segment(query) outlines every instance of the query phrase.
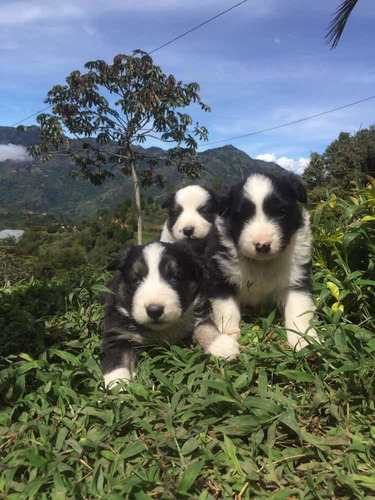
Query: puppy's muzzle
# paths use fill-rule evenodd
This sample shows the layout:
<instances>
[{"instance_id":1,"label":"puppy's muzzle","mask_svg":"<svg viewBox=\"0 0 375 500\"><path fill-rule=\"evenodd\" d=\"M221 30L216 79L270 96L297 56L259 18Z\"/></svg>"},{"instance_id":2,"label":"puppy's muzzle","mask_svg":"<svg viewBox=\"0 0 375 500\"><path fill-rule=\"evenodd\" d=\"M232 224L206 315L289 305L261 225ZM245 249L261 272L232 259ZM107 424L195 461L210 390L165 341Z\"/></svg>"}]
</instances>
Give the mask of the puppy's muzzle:
<instances>
[{"instance_id":1,"label":"puppy's muzzle","mask_svg":"<svg viewBox=\"0 0 375 500\"><path fill-rule=\"evenodd\" d=\"M193 234L195 229L193 226L188 226L184 228L183 229L183 233L186 237L190 238Z\"/></svg>"},{"instance_id":2,"label":"puppy's muzzle","mask_svg":"<svg viewBox=\"0 0 375 500\"><path fill-rule=\"evenodd\" d=\"M259 253L266 254L270 252L271 247L271 243L269 242L256 242L255 245L256 252Z\"/></svg>"},{"instance_id":3,"label":"puppy's muzzle","mask_svg":"<svg viewBox=\"0 0 375 500\"><path fill-rule=\"evenodd\" d=\"M148 315L152 320L156 321L159 320L162 316L164 312L164 306L156 305L150 305L146 307L147 316Z\"/></svg>"}]
</instances>

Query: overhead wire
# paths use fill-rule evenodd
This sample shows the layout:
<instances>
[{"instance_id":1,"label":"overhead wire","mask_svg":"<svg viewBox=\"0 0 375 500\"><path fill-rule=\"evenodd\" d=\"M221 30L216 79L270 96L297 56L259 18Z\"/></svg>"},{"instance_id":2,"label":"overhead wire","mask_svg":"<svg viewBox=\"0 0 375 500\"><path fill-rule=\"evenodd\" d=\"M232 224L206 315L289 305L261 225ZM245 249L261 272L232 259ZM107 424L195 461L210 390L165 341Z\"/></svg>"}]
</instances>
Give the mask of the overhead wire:
<instances>
[{"instance_id":1,"label":"overhead wire","mask_svg":"<svg viewBox=\"0 0 375 500\"><path fill-rule=\"evenodd\" d=\"M245 134L220 140L204 143L201 144L197 147L204 147L216 144L232 141L260 134L266 132L278 129L306 121L344 109L353 106L357 105L375 98L375 95L347 104L343 105L339 107L322 112L299 119L295 120L282 124L263 129Z\"/></svg>"},{"instance_id":2,"label":"overhead wire","mask_svg":"<svg viewBox=\"0 0 375 500\"><path fill-rule=\"evenodd\" d=\"M182 38L209 23L240 6L249 0L242 0L242 1L221 12L220 13L205 21L185 32L175 37L169 41L152 50L148 52L149 55L156 52ZM44 111L52 107L52 104L17 122L10 127L14 127L26 121Z\"/></svg>"}]
</instances>

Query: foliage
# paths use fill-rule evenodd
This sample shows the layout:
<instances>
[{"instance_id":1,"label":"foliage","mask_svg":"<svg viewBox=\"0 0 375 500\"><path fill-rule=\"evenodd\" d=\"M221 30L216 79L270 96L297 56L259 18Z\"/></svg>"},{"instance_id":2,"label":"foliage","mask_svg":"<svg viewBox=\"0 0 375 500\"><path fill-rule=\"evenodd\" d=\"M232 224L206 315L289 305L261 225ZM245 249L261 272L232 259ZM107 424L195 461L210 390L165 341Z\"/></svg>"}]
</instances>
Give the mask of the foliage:
<instances>
[{"instance_id":1,"label":"foliage","mask_svg":"<svg viewBox=\"0 0 375 500\"><path fill-rule=\"evenodd\" d=\"M337 198L334 193L327 201L319 203L317 207L313 212L313 221L315 229L314 248L315 266L317 270L314 278L323 280L328 289L324 285L322 289L325 294L330 293L333 299L332 310L338 314L345 312L348 329L355 328L356 324L373 330L373 312L375 308L374 291L375 279L375 181L372 177L366 188L358 187L354 182L352 196L344 199Z\"/></svg>"},{"instance_id":2,"label":"foliage","mask_svg":"<svg viewBox=\"0 0 375 500\"><path fill-rule=\"evenodd\" d=\"M199 347L175 346L168 350L154 348L142 357L136 381L128 386L107 391L103 389L100 367L100 334L103 309L98 296L109 277L108 273L66 273L45 284L32 279L27 283L3 287L0 294L0 394L4 395L0 424L0 493L11 500L26 499L106 498L114 500L126 498L275 499L373 498L375 491L375 407L374 403L375 369L374 313L375 309L374 252L375 186L372 180L369 188L354 187L351 198L341 199L331 195L313 211L314 249L314 286L318 307L317 330L323 342L295 353L287 346L281 320L274 312L255 311L242 322L242 352L237 362L228 363L203 355Z\"/></svg>"},{"instance_id":3,"label":"foliage","mask_svg":"<svg viewBox=\"0 0 375 500\"><path fill-rule=\"evenodd\" d=\"M38 278L51 278L57 274L82 268L89 268L96 272L105 267L125 244L134 243L133 235L137 229L136 210L133 201L126 199L111 211L103 210L97 218L91 221L85 221L75 224L61 224L46 217L43 224L30 225L17 243L9 239L0 241L0 286L9 283L13 284L25 279L29 279L32 275ZM145 207L144 213L145 221L145 240L149 241L155 238L166 217L165 210L161 209L161 202L150 195L142 201Z\"/></svg>"},{"instance_id":4,"label":"foliage","mask_svg":"<svg viewBox=\"0 0 375 500\"><path fill-rule=\"evenodd\" d=\"M208 133L206 128L193 123L191 116L178 110L196 103L203 111L210 111L210 107L203 103L198 93L200 87L196 82L184 84L173 76L164 74L159 66L154 65L151 56L145 52L137 50L131 55L118 54L111 65L102 60L86 62L85 67L89 72L82 74L76 69L66 79L67 85L56 85L49 92L45 102L53 105L52 114L41 114L36 118L41 128L40 143L27 149L33 157L41 156L42 161L48 161L56 154L69 156L79 168L79 173L94 184L99 185L114 174L112 170L117 167L125 177L132 177L137 209L139 239L141 244L142 229L141 225L140 186L145 188L155 185L163 188L166 179L154 169L160 163L176 169L190 178L197 178L203 166L196 157L197 142L195 137L206 141ZM177 143L177 146L165 151L162 157L150 154L146 155L144 150L137 149L136 145L144 144L148 138L156 138L163 142ZM79 141L73 146L65 134L65 129ZM149 167L140 170L139 164L146 161Z\"/></svg>"},{"instance_id":5,"label":"foliage","mask_svg":"<svg viewBox=\"0 0 375 500\"><path fill-rule=\"evenodd\" d=\"M323 154L312 153L310 164L302 174L302 178L308 189L310 202L314 204L324 198L327 189L335 191L336 195L341 195L351 190L352 180L361 182L366 180L367 175L375 175L375 127L372 126L368 129L360 130L353 135L345 132L341 132L338 138L327 147Z\"/></svg>"},{"instance_id":6,"label":"foliage","mask_svg":"<svg viewBox=\"0 0 375 500\"><path fill-rule=\"evenodd\" d=\"M49 217L63 223L68 223L96 218L104 209L110 210L125 199L133 196L132 184L124 182L121 173L99 186L94 185L82 179L72 177L68 174L77 169L73 160L65 156L55 156L45 163L39 163L37 158L27 162L21 161L5 161L1 163L0 174L0 228L24 229L31 224L39 223L44 224L43 219ZM197 153L197 160L206 167L200 171L200 177L193 182L215 185L219 176L224 186L239 182L243 177L248 175L254 166L266 168L275 173L282 172L282 168L273 163L252 159L245 153L232 146L225 146ZM167 189L179 189L189 182L185 174L160 163L154 170L166 179L166 188L162 190L156 186L148 188L147 193L157 197L163 197ZM13 127L0 127L0 134L5 142L12 142L16 134L20 144L28 146L34 138L32 131L17 132ZM162 148L143 148L139 145L137 149L146 156L156 156L161 158L166 154ZM80 140L72 139L70 143L71 149L78 149ZM149 168L147 161L139 162L139 171ZM22 219L19 213L24 210ZM116 169L112 173L116 175Z\"/></svg>"},{"instance_id":7,"label":"foliage","mask_svg":"<svg viewBox=\"0 0 375 500\"><path fill-rule=\"evenodd\" d=\"M328 44L332 43L331 48L336 48L352 11L357 4L358 0L343 0L339 6L334 13L335 17L330 23L328 32L326 36L326 43Z\"/></svg>"}]
</instances>

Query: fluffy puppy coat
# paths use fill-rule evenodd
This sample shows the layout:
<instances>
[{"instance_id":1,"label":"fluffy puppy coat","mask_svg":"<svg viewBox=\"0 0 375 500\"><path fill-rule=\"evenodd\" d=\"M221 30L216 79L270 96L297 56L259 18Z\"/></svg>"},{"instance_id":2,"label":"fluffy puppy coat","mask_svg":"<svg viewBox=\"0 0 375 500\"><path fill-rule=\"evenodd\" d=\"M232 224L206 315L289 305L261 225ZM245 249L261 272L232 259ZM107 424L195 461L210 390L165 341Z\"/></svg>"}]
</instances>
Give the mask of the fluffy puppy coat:
<instances>
[{"instance_id":1,"label":"fluffy puppy coat","mask_svg":"<svg viewBox=\"0 0 375 500\"><path fill-rule=\"evenodd\" d=\"M192 185L181 189L167 198L163 204L162 208L168 208L168 218L164 225L161 235L160 240L164 242L171 242L184 241L197 254L201 257L207 270L208 274L206 289L211 305L213 321L220 332L239 338L240 312L238 298L238 290L241 280L236 249L226 227L224 220L220 217L221 201L217 194L209 189L196 185Z\"/></svg>"},{"instance_id":2,"label":"fluffy puppy coat","mask_svg":"<svg viewBox=\"0 0 375 500\"><path fill-rule=\"evenodd\" d=\"M312 286L309 269L311 242L309 218L307 211L298 204L307 202L307 194L299 178L293 174L277 176L255 171L248 178L232 188L226 201L228 222L231 234L238 252L240 269L242 278L239 293L239 301L243 307L269 303L280 305L284 311L288 342L297 351L309 343L301 334L305 334L317 340L317 335L310 325L315 307L312 297Z\"/></svg>"},{"instance_id":3,"label":"fluffy puppy coat","mask_svg":"<svg viewBox=\"0 0 375 500\"><path fill-rule=\"evenodd\" d=\"M120 380L128 381L133 379L140 352L147 346L175 344L193 335L194 340L200 344L206 353L231 359L239 354L239 346L235 340L218 332L209 317L209 308L202 290L204 283L202 268L198 258L180 244L167 244L159 242L154 242L147 245L126 248L109 266L109 270L120 271L108 285L113 294L103 293L103 298L107 306L104 320L103 343L102 349L103 355L102 367L106 386L114 385Z\"/></svg>"}]
</instances>

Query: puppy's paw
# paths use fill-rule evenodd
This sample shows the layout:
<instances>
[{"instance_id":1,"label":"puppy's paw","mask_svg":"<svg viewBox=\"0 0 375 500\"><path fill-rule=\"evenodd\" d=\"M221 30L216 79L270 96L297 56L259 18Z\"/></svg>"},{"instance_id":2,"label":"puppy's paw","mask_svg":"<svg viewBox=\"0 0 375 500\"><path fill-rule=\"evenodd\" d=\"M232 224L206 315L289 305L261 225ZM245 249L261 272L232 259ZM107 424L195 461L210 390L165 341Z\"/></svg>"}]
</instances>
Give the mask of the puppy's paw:
<instances>
[{"instance_id":1,"label":"puppy's paw","mask_svg":"<svg viewBox=\"0 0 375 500\"><path fill-rule=\"evenodd\" d=\"M238 340L239 339L241 334L240 330L227 330L229 331L225 331L224 334L229 336L236 340Z\"/></svg>"},{"instance_id":2,"label":"puppy's paw","mask_svg":"<svg viewBox=\"0 0 375 500\"><path fill-rule=\"evenodd\" d=\"M127 368L118 368L114 370L105 374L104 375L104 380L105 386L107 389L111 389L122 382L129 383L133 378L135 374L130 372Z\"/></svg>"},{"instance_id":3,"label":"puppy's paw","mask_svg":"<svg viewBox=\"0 0 375 500\"><path fill-rule=\"evenodd\" d=\"M218 357L222 357L229 360L233 360L239 355L240 351L240 347L236 339L228 335L224 334L220 334L205 350L206 353Z\"/></svg>"}]
</instances>

